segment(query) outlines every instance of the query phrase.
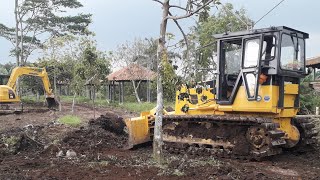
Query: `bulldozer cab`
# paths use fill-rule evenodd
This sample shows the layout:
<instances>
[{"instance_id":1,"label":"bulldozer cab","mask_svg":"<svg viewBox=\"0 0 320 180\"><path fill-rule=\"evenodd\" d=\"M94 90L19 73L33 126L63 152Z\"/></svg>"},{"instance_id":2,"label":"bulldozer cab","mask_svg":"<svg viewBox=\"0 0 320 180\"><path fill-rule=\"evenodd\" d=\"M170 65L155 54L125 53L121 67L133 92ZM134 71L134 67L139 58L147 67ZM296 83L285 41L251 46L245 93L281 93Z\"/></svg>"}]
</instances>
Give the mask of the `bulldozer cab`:
<instances>
[{"instance_id":1,"label":"bulldozer cab","mask_svg":"<svg viewBox=\"0 0 320 180\"><path fill-rule=\"evenodd\" d=\"M247 31L216 35L217 43L217 67L218 73L215 86L217 94L216 95L217 103L221 105L232 105L238 92L240 86L244 86L248 101L260 101L262 97L259 96L259 87L265 85L274 85L279 86L279 102L278 107L283 107L283 103L284 85L289 83L292 84L300 84L300 79L306 75L305 64L305 40L310 36L306 33L282 26L283 27L273 27L265 29L251 30ZM298 97L294 105L299 106Z\"/></svg>"}]
</instances>

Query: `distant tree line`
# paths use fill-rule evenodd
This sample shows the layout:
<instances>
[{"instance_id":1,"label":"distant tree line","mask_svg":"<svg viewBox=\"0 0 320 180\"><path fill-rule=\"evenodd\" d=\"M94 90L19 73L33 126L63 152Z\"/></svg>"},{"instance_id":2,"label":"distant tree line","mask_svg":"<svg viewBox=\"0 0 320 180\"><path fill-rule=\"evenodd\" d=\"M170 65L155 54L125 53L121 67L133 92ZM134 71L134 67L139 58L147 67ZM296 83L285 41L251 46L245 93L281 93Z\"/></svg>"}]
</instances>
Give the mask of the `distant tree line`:
<instances>
[{"instance_id":1,"label":"distant tree line","mask_svg":"<svg viewBox=\"0 0 320 180\"><path fill-rule=\"evenodd\" d=\"M106 76L115 68L119 69L132 64L138 64L147 68L153 71L157 70L157 59L158 38L137 38L131 42L126 42L118 46L114 51L106 52L102 51L97 48L97 43L94 39L94 33L86 29L91 22L91 15L63 16L56 15L61 7L72 9L81 7L83 5L76 0L69 1L63 0L58 2L51 0L46 1L26 0L19 0L16 11L24 16L18 15L17 23L35 32L39 31L47 36L33 36L18 29L19 35L24 34L24 38L18 38L18 47L15 40L16 38L15 28L8 27L0 23L0 36L1 36L11 41L13 45L12 55L16 56L19 61L7 63L2 68L0 65L0 74L9 72L11 68L19 64L41 67L47 67L54 89L60 94L87 96L91 98L93 93L85 85L93 76L99 97L106 98L106 87L102 84L105 84ZM235 10L231 4L227 4L218 10L212 15L210 15L210 8L206 8L199 13L198 20L195 26L191 27L189 33L185 33L184 39L176 39L176 35L168 32L166 34L167 43L166 46L167 54L166 59L163 63L164 67L163 76L164 99L170 101L174 101L176 88L179 84L203 80L211 78L209 69L215 68L215 56L216 47L213 36L215 34L246 29L247 25L242 22L251 22L244 9ZM125 94L131 96L130 99L139 101L142 94L134 90L146 88L138 82L132 82L130 86L126 86ZM32 92L41 92L42 88L39 81L31 81L30 77L22 78L23 86L32 88ZM36 49L40 50L41 54L35 62L28 61L29 55ZM28 51L22 53L21 48L21 43ZM154 93L156 89L156 84L154 82L151 87ZM45 18L43 13L50 13L49 17ZM39 37L48 37L43 40ZM34 11L35 15L31 15Z\"/></svg>"}]
</instances>

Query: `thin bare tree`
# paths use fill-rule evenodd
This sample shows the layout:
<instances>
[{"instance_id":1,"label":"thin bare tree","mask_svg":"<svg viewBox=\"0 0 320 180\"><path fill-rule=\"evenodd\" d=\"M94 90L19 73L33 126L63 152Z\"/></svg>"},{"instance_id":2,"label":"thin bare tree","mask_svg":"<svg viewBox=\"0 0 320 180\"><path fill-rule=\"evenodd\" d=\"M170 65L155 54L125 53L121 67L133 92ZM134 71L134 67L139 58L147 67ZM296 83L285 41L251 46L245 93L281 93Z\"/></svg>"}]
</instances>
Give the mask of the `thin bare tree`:
<instances>
[{"instance_id":1,"label":"thin bare tree","mask_svg":"<svg viewBox=\"0 0 320 180\"><path fill-rule=\"evenodd\" d=\"M155 125L154 133L153 150L153 154L155 159L158 163L162 163L163 156L162 151L163 140L162 135L163 111L163 87L162 83L163 73L164 68L163 64L167 59L166 38L167 26L168 20L173 20L176 25L181 32L184 38L188 52L188 41L186 35L183 30L178 21L178 20L187 18L199 13L205 8L211 5L219 4L218 0L185 0L185 6L177 5L170 4L170 0L162 0L164 1L156 0L152 0L162 5L162 20L160 26L160 36L158 41L157 58L157 62L158 66L157 71L157 103ZM169 10L176 9L185 12L181 15L175 15Z\"/></svg>"}]
</instances>

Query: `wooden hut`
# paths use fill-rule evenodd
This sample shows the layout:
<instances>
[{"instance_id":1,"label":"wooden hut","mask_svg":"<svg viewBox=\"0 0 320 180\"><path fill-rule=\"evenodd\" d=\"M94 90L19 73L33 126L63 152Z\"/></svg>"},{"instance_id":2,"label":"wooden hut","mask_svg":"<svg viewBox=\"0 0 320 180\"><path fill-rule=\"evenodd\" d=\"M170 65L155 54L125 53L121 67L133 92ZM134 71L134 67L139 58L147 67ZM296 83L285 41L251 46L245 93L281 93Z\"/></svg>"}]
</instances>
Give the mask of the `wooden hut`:
<instances>
[{"instance_id":1,"label":"wooden hut","mask_svg":"<svg viewBox=\"0 0 320 180\"><path fill-rule=\"evenodd\" d=\"M150 102L151 100L151 81L156 77L156 73L140 65L136 64L130 64L130 65L123 68L119 70L114 72L107 76L108 84L107 82L108 90L108 98L111 102L115 102L116 90L117 89L118 89L119 99L119 103L123 103L124 101L124 86L126 82L133 82L131 81L142 83L147 83L146 94L147 92L147 101Z\"/></svg>"},{"instance_id":2,"label":"wooden hut","mask_svg":"<svg viewBox=\"0 0 320 180\"><path fill-rule=\"evenodd\" d=\"M313 70L313 78L311 83L310 81L310 87L311 87L317 91L319 91L320 93L320 79L317 77L316 76L317 69L319 69L320 67L320 56L316 57L310 58L306 60L306 67L311 67Z\"/></svg>"}]
</instances>

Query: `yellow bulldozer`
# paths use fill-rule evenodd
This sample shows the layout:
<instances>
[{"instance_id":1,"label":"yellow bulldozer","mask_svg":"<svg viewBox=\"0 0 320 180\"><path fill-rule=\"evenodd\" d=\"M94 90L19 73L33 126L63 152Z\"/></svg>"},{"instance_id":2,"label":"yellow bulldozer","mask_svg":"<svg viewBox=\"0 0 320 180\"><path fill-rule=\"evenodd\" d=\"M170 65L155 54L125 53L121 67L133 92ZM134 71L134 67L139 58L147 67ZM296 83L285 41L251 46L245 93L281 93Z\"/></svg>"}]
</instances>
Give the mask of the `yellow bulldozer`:
<instances>
[{"instance_id":1,"label":"yellow bulldozer","mask_svg":"<svg viewBox=\"0 0 320 180\"><path fill-rule=\"evenodd\" d=\"M224 157L230 157L252 159L257 159L281 153L283 149L288 149L316 143L314 125L308 117L298 117L299 106L300 80L309 73L305 67L305 41L309 36L308 34L291 28L283 26L214 35L217 42L217 57L216 62L217 70L213 79L193 86L183 85L176 91L175 104L175 110L171 112L164 111L163 122L163 135L164 149L170 152L212 155ZM148 112L142 112L140 116L126 120L129 136L129 143L131 147L145 142L152 141L155 121L155 109Z\"/></svg>"},{"instance_id":2,"label":"yellow bulldozer","mask_svg":"<svg viewBox=\"0 0 320 180\"><path fill-rule=\"evenodd\" d=\"M57 100L56 100L51 88L50 82L45 68L27 67L17 67L13 69L11 74L6 85L0 85L0 112L1 114L6 113L11 113L13 112L18 113L23 111L23 106L19 97L16 92L16 83L19 77L24 76L32 76L41 78L44 88L48 107L51 108L56 107L58 104Z\"/></svg>"}]
</instances>

